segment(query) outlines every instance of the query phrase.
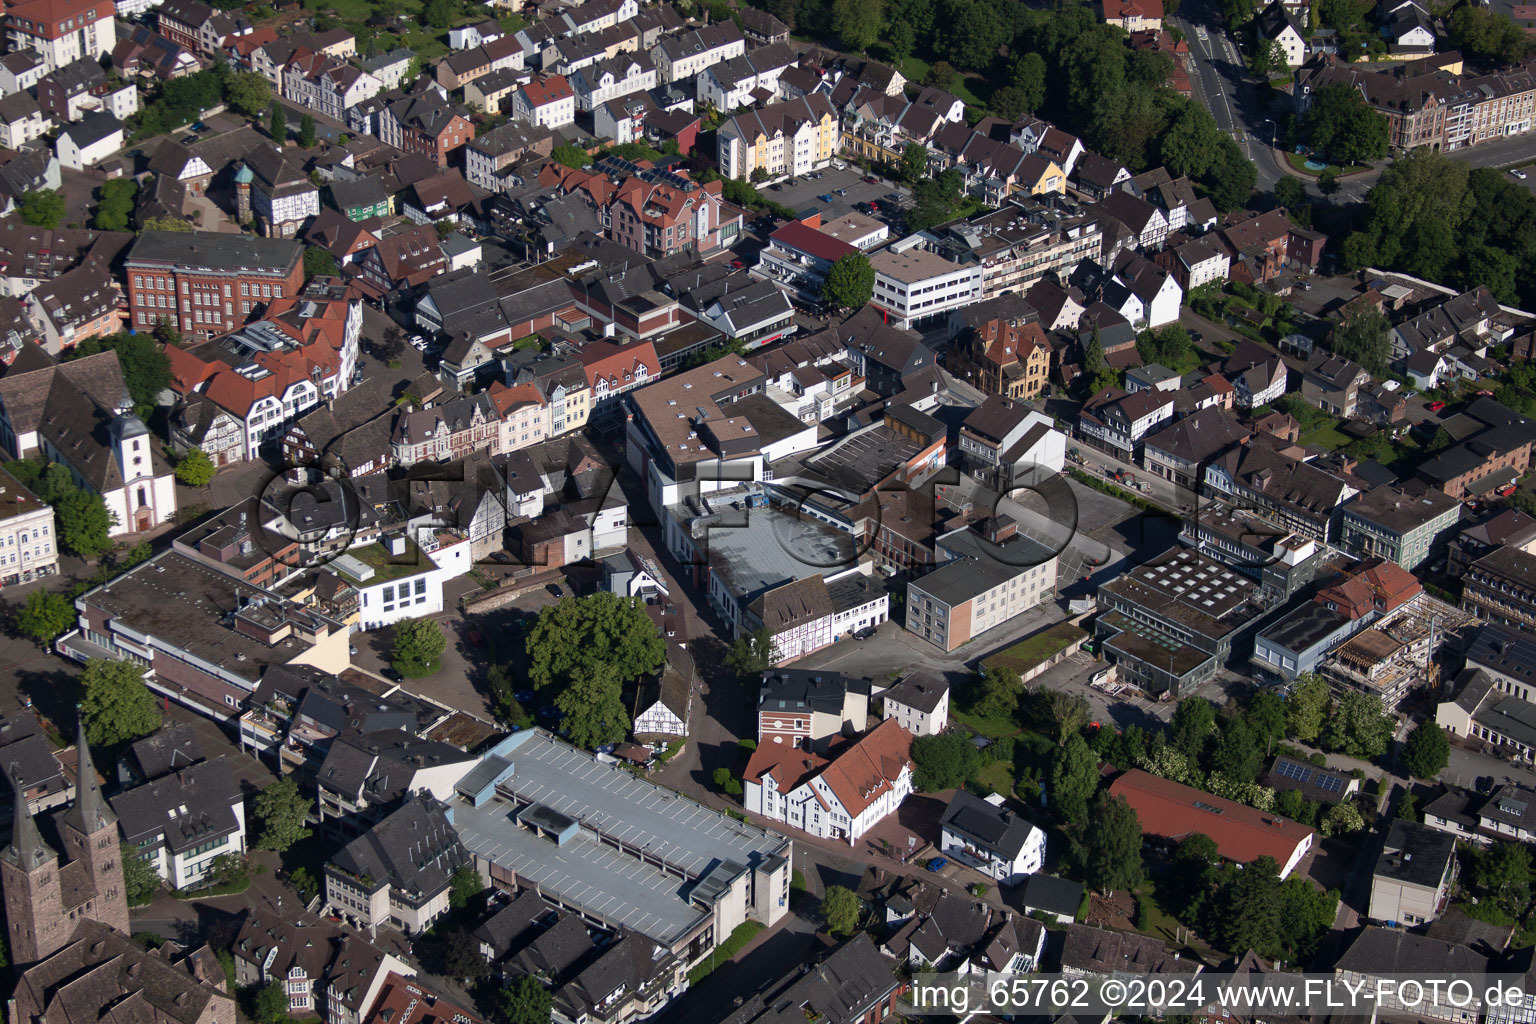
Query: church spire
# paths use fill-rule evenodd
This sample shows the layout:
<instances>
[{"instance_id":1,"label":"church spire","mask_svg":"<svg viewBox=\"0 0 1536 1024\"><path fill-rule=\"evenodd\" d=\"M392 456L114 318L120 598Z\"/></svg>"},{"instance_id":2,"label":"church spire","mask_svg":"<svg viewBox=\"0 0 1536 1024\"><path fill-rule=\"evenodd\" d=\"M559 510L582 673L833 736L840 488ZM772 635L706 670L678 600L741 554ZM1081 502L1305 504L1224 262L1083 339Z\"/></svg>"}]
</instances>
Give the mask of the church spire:
<instances>
[{"instance_id":1,"label":"church spire","mask_svg":"<svg viewBox=\"0 0 1536 1024\"><path fill-rule=\"evenodd\" d=\"M20 766L12 761L8 773L14 794L15 808L10 844L3 851L4 860L29 873L47 860L58 856L42 838L23 790Z\"/></svg>"},{"instance_id":2,"label":"church spire","mask_svg":"<svg viewBox=\"0 0 1536 1024\"><path fill-rule=\"evenodd\" d=\"M88 748L84 721L82 716L78 719L77 738L77 766L76 797L72 806L65 812L63 821L84 835L88 835L117 822L102 796L93 761Z\"/></svg>"}]
</instances>

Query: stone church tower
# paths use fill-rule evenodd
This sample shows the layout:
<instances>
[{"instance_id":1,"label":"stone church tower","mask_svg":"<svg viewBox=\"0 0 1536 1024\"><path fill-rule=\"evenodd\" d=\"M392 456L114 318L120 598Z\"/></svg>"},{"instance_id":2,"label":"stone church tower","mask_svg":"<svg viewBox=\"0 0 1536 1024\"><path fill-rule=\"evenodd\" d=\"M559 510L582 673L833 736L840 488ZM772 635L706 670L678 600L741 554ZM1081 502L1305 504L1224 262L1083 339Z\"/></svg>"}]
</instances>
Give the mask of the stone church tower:
<instances>
[{"instance_id":1,"label":"stone church tower","mask_svg":"<svg viewBox=\"0 0 1536 1024\"><path fill-rule=\"evenodd\" d=\"M81 722L76 746L78 758L76 800L53 819L65 857L48 844L31 812L17 776L11 774L17 808L10 842L0 853L0 881L3 885L12 961L21 967L46 958L69 942L78 921L89 918L128 935L129 919L120 853L121 839L117 821L101 793Z\"/></svg>"}]
</instances>

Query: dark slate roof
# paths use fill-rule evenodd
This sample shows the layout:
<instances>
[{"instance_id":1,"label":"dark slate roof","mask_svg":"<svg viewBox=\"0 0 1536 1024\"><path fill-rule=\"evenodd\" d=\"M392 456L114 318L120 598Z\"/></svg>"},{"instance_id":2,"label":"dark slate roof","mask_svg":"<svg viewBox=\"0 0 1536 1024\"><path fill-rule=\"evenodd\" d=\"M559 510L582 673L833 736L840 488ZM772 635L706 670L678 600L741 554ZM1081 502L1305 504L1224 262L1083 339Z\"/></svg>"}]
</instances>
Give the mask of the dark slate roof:
<instances>
[{"instance_id":1,"label":"dark slate roof","mask_svg":"<svg viewBox=\"0 0 1536 1024\"><path fill-rule=\"evenodd\" d=\"M941 823L944 828L975 840L979 846L1011 860L1021 852L1035 826L1012 810L989 803L964 790L958 790L944 812Z\"/></svg>"},{"instance_id":2,"label":"dark slate roof","mask_svg":"<svg viewBox=\"0 0 1536 1024\"><path fill-rule=\"evenodd\" d=\"M448 819L446 806L424 793L415 797L332 856L330 866L357 877L371 878L376 884L385 883L408 899L424 901L447 888L455 871L472 861Z\"/></svg>"},{"instance_id":3,"label":"dark slate roof","mask_svg":"<svg viewBox=\"0 0 1536 1024\"><path fill-rule=\"evenodd\" d=\"M131 765L143 780L152 780L206 760L191 723L178 723L163 727L155 733L131 744L128 755Z\"/></svg>"},{"instance_id":4,"label":"dark slate roof","mask_svg":"<svg viewBox=\"0 0 1536 1024\"><path fill-rule=\"evenodd\" d=\"M763 674L759 705L762 710L793 710L806 709L835 714L841 714L845 693L850 691L868 696L870 689L870 679L850 676L830 671L787 669L772 669Z\"/></svg>"},{"instance_id":5,"label":"dark slate roof","mask_svg":"<svg viewBox=\"0 0 1536 1024\"><path fill-rule=\"evenodd\" d=\"M1034 910L1043 910L1061 916L1075 916L1081 904L1084 890L1082 883L1049 875L1037 873L1029 877L1024 884L1022 906Z\"/></svg>"},{"instance_id":6,"label":"dark slate roof","mask_svg":"<svg viewBox=\"0 0 1536 1024\"><path fill-rule=\"evenodd\" d=\"M1455 842L1453 837L1442 831L1416 822L1397 820L1392 824L1374 871L1375 876L1435 890L1445 876L1448 864L1455 857Z\"/></svg>"},{"instance_id":7,"label":"dark slate roof","mask_svg":"<svg viewBox=\"0 0 1536 1024\"><path fill-rule=\"evenodd\" d=\"M120 793L111 800L112 809L118 814L125 839L130 845L139 846L160 836L171 852L182 853L202 844L229 836L241 827L233 808L244 799L227 760L220 757L210 761L205 761Z\"/></svg>"},{"instance_id":8,"label":"dark slate roof","mask_svg":"<svg viewBox=\"0 0 1536 1024\"><path fill-rule=\"evenodd\" d=\"M1482 974L1488 970L1489 958L1462 946L1448 946L1445 942L1393 929L1367 927L1355 937L1334 965L1335 969L1369 975L1388 973L1409 975Z\"/></svg>"},{"instance_id":9,"label":"dark slate roof","mask_svg":"<svg viewBox=\"0 0 1536 1024\"><path fill-rule=\"evenodd\" d=\"M768 992L755 996L724 1020L730 1024L776 1024L815 1019L821 1024L850 1024L861 1021L899 986L893 963L880 953L866 934L859 933L816 965L795 964L786 978L771 984Z\"/></svg>"},{"instance_id":10,"label":"dark slate roof","mask_svg":"<svg viewBox=\"0 0 1536 1024\"><path fill-rule=\"evenodd\" d=\"M880 696L906 706L915 708L926 713L933 713L949 690L948 685L941 677L925 672L911 672L895 685L884 691Z\"/></svg>"},{"instance_id":11,"label":"dark slate roof","mask_svg":"<svg viewBox=\"0 0 1536 1024\"><path fill-rule=\"evenodd\" d=\"M285 271L299 259L303 245L291 239L261 237L210 232L175 232L149 231L141 234L129 253L129 261L148 260L228 270L247 266Z\"/></svg>"}]
</instances>

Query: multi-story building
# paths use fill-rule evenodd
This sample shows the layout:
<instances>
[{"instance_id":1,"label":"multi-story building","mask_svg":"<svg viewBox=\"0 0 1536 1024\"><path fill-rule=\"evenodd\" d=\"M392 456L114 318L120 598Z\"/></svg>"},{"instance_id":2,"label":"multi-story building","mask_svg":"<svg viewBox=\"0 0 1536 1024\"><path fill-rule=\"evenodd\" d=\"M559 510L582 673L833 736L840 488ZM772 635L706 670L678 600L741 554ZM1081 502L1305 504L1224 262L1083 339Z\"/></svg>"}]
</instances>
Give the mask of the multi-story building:
<instances>
[{"instance_id":1,"label":"multi-story building","mask_svg":"<svg viewBox=\"0 0 1536 1024\"><path fill-rule=\"evenodd\" d=\"M318 215L320 208L320 189L304 171L299 161L289 159L283 150L270 146L257 146L246 156L243 167L236 171L234 178L238 198L242 201L248 193L249 209L263 233L271 237L292 238L312 218Z\"/></svg>"},{"instance_id":2,"label":"multi-story building","mask_svg":"<svg viewBox=\"0 0 1536 1024\"><path fill-rule=\"evenodd\" d=\"M661 258L683 252L695 252L702 256L732 244L739 235L741 219L738 213L728 212L721 195L722 186L720 182L696 183L683 172L661 172L641 170L627 177L618 187L603 212L608 236L614 241L652 258Z\"/></svg>"},{"instance_id":3,"label":"multi-story building","mask_svg":"<svg viewBox=\"0 0 1536 1024\"><path fill-rule=\"evenodd\" d=\"M840 748L830 760L805 750L778 744L759 746L743 774L743 806L750 812L796 827L819 838L845 841L851 846L879 822L896 811L912 790L911 735L894 720L887 719L864 735Z\"/></svg>"},{"instance_id":4,"label":"multi-story building","mask_svg":"<svg viewBox=\"0 0 1536 1024\"><path fill-rule=\"evenodd\" d=\"M914 736L938 735L948 727L949 686L941 677L922 671L912 671L894 685L878 692L877 696L882 708L882 717L894 720Z\"/></svg>"},{"instance_id":5,"label":"multi-story building","mask_svg":"<svg viewBox=\"0 0 1536 1024\"><path fill-rule=\"evenodd\" d=\"M761 250L751 273L808 299L818 297L830 269L841 258L859 253L856 248L816 229L820 219L813 215L811 219L790 222L776 229L769 237L769 244Z\"/></svg>"},{"instance_id":6,"label":"multi-story building","mask_svg":"<svg viewBox=\"0 0 1536 1024\"><path fill-rule=\"evenodd\" d=\"M334 119L345 121L347 111L352 107L378 94L386 87L378 78L338 58L325 54L313 54L295 58L283 71L283 96Z\"/></svg>"},{"instance_id":7,"label":"multi-story building","mask_svg":"<svg viewBox=\"0 0 1536 1024\"><path fill-rule=\"evenodd\" d=\"M7 585L28 582L58 571L58 541L53 507L44 503L0 464L0 584Z\"/></svg>"},{"instance_id":8,"label":"multi-story building","mask_svg":"<svg viewBox=\"0 0 1536 1024\"><path fill-rule=\"evenodd\" d=\"M246 851L244 797L228 762L222 757L193 764L120 793L110 801L122 827L125 842L169 885L177 889L191 889L207 883L217 858L227 855L243 857Z\"/></svg>"},{"instance_id":9,"label":"multi-story building","mask_svg":"<svg viewBox=\"0 0 1536 1024\"><path fill-rule=\"evenodd\" d=\"M1442 831L1414 821L1398 820L1393 822L1373 871L1368 916L1375 921L1408 927L1429 923L1441 915L1447 904L1458 873L1455 840Z\"/></svg>"},{"instance_id":10,"label":"multi-story building","mask_svg":"<svg viewBox=\"0 0 1536 1024\"><path fill-rule=\"evenodd\" d=\"M1150 472L1183 487L1198 490L1201 484L1205 467L1209 461L1248 441L1250 434L1230 413L1219 407L1205 407L1176 421L1146 438L1143 448L1143 465Z\"/></svg>"},{"instance_id":11,"label":"multi-story building","mask_svg":"<svg viewBox=\"0 0 1536 1024\"><path fill-rule=\"evenodd\" d=\"M463 458L475 451L493 448L500 440L500 418L495 404L487 392L478 395L455 398L443 404L404 413L397 419L391 444L393 458L398 466L408 467L420 462L447 462Z\"/></svg>"},{"instance_id":12,"label":"multi-story building","mask_svg":"<svg viewBox=\"0 0 1536 1024\"><path fill-rule=\"evenodd\" d=\"M163 319L185 334L206 338L231 331L242 325L251 312L260 312L275 299L298 295L303 283L302 246L295 241L206 232L179 233L148 231L140 235L125 259L124 276L127 281L131 325L138 330L151 330Z\"/></svg>"},{"instance_id":13,"label":"multi-story building","mask_svg":"<svg viewBox=\"0 0 1536 1024\"><path fill-rule=\"evenodd\" d=\"M1260 610L1253 599L1258 589L1252 581L1189 549L1176 549L1099 586L1095 595L1100 612L1095 629L1108 658L1118 667L1120 678L1154 694L1167 692L1178 698L1203 679L1210 678L1232 655L1235 641L1257 620Z\"/></svg>"},{"instance_id":14,"label":"multi-story building","mask_svg":"<svg viewBox=\"0 0 1536 1024\"><path fill-rule=\"evenodd\" d=\"M377 113L378 127L377 133L380 140L406 152L421 153L431 158L441 167L447 167L450 157L475 137L475 130L466 110L448 103L434 89L386 105Z\"/></svg>"},{"instance_id":15,"label":"multi-story building","mask_svg":"<svg viewBox=\"0 0 1536 1024\"><path fill-rule=\"evenodd\" d=\"M983 296L983 272L979 265L970 261L956 263L925 247L918 240L908 240L878 251L869 258L875 272L874 288L870 303L887 314L896 326L903 327L982 301Z\"/></svg>"},{"instance_id":16,"label":"multi-story building","mask_svg":"<svg viewBox=\"0 0 1536 1024\"><path fill-rule=\"evenodd\" d=\"M976 476L994 478L1004 492L1017 484L1033 485L1062 471L1065 459L1066 436L1056 428L1053 419L1018 402L994 394L968 415L961 425L959 444L966 468Z\"/></svg>"},{"instance_id":17,"label":"multi-story building","mask_svg":"<svg viewBox=\"0 0 1536 1024\"><path fill-rule=\"evenodd\" d=\"M1444 546L1455 531L1462 511L1462 504L1438 489L1426 487L1401 487L1394 483L1370 489L1344 507L1341 538L1342 544L1364 557L1380 557L1394 562L1411 571Z\"/></svg>"},{"instance_id":18,"label":"multi-story building","mask_svg":"<svg viewBox=\"0 0 1536 1024\"><path fill-rule=\"evenodd\" d=\"M91 259L84 264L58 277L40 284L24 298L24 307L33 325L42 333L41 343L48 352L56 356L88 339L114 334L122 328L120 309L122 295L116 277L104 261Z\"/></svg>"},{"instance_id":19,"label":"multi-story building","mask_svg":"<svg viewBox=\"0 0 1536 1024\"><path fill-rule=\"evenodd\" d=\"M422 932L449 910L449 894L455 872L474 863L454 829L453 814L447 806L427 793L421 793L337 852L326 865L326 901L332 911L370 930L386 924L413 936Z\"/></svg>"},{"instance_id":20,"label":"multi-story building","mask_svg":"<svg viewBox=\"0 0 1536 1024\"><path fill-rule=\"evenodd\" d=\"M1069 214L1046 203L1017 197L998 210L938 231L940 247L950 259L971 258L982 267L984 297L990 300L1010 291L1022 294L1051 273L1065 281L1082 259L1099 257L1102 244L1102 226L1093 212Z\"/></svg>"},{"instance_id":21,"label":"multi-story building","mask_svg":"<svg viewBox=\"0 0 1536 1024\"><path fill-rule=\"evenodd\" d=\"M656 68L661 82L665 84L689 80L712 65L728 59L741 56L745 51L745 41L740 28L730 21L722 21L702 28L663 38L650 50L650 57Z\"/></svg>"},{"instance_id":22,"label":"multi-story building","mask_svg":"<svg viewBox=\"0 0 1536 1024\"><path fill-rule=\"evenodd\" d=\"M1350 475L1338 475L1316 465L1294 459L1263 444L1250 444L1227 452L1206 464L1204 485L1208 492L1236 506L1263 516L1285 529L1324 543L1338 538L1344 505L1364 488L1364 482Z\"/></svg>"},{"instance_id":23,"label":"multi-story building","mask_svg":"<svg viewBox=\"0 0 1536 1024\"><path fill-rule=\"evenodd\" d=\"M954 341L950 370L987 394L1011 400L1030 399L1041 393L1047 384L1050 365L1050 347L1039 321L1009 320L994 318L964 333Z\"/></svg>"},{"instance_id":24,"label":"multi-story building","mask_svg":"<svg viewBox=\"0 0 1536 1024\"><path fill-rule=\"evenodd\" d=\"M824 93L815 94L742 113L724 123L718 131L718 161L721 171L729 177L746 180L756 171L761 170L771 177L803 174L830 163L836 153L840 135L839 116Z\"/></svg>"},{"instance_id":25,"label":"multi-story building","mask_svg":"<svg viewBox=\"0 0 1536 1024\"><path fill-rule=\"evenodd\" d=\"M7 44L10 50L31 50L38 55L47 71L54 71L82 58L97 60L113 51L117 44L114 5L108 0L26 0L6 6L4 17Z\"/></svg>"},{"instance_id":26,"label":"multi-story building","mask_svg":"<svg viewBox=\"0 0 1536 1024\"><path fill-rule=\"evenodd\" d=\"M906 628L948 653L987 631L1054 597L1058 559L1048 549L1017 532L1017 523L1003 515L948 533L937 540L941 561L940 568L908 584Z\"/></svg>"},{"instance_id":27,"label":"multi-story building","mask_svg":"<svg viewBox=\"0 0 1536 1024\"><path fill-rule=\"evenodd\" d=\"M585 112L592 112L611 100L656 88L657 72L647 58L640 54L624 53L614 58L600 60L575 71L569 76L569 84L575 96L578 108Z\"/></svg>"},{"instance_id":28,"label":"multi-story building","mask_svg":"<svg viewBox=\"0 0 1536 1024\"><path fill-rule=\"evenodd\" d=\"M523 890L535 887L545 901L597 924L640 934L650 943L678 957L684 969L701 960L747 919L771 926L788 914L791 842L781 834L733 819L572 747L540 729L526 729L500 741L456 784L452 824L481 874L498 888ZM559 842L560 857L549 857L550 845ZM657 862L658 852L665 850L665 866Z\"/></svg>"},{"instance_id":29,"label":"multi-story building","mask_svg":"<svg viewBox=\"0 0 1536 1024\"><path fill-rule=\"evenodd\" d=\"M549 75L529 81L513 94L510 110L513 119L545 129L556 129L574 124L577 105L576 95L566 77L559 75Z\"/></svg>"},{"instance_id":30,"label":"multi-story building","mask_svg":"<svg viewBox=\"0 0 1536 1024\"><path fill-rule=\"evenodd\" d=\"M1016 885L1043 869L1046 850L1046 836L1042 829L1006 806L1001 795L984 801L961 788L952 798L941 819L941 849L944 854L972 867L1005 885Z\"/></svg>"},{"instance_id":31,"label":"multi-story building","mask_svg":"<svg viewBox=\"0 0 1536 1024\"><path fill-rule=\"evenodd\" d=\"M1143 389L1129 394L1117 387L1112 387L1086 401L1078 418L1078 436L1091 446L1098 448L1126 462L1139 463L1147 437L1173 418L1175 400L1174 393L1157 389Z\"/></svg>"},{"instance_id":32,"label":"multi-story building","mask_svg":"<svg viewBox=\"0 0 1536 1024\"><path fill-rule=\"evenodd\" d=\"M465 146L465 177L472 184L490 191L503 191L508 185L508 175L514 165L529 155L548 155L552 149L554 136L548 131L518 122L508 122L483 135L478 136Z\"/></svg>"},{"instance_id":33,"label":"multi-story building","mask_svg":"<svg viewBox=\"0 0 1536 1024\"><path fill-rule=\"evenodd\" d=\"M323 402L335 400L348 390L357 364L363 317L361 301L327 297L312 291L271 301L263 318L213 343L193 349L168 347L173 388L183 399L172 417L172 444L180 451L199 446L219 465L259 458L261 446L282 436L294 421ZM224 437L220 422L221 414L233 425L232 436Z\"/></svg>"},{"instance_id":34,"label":"multi-story building","mask_svg":"<svg viewBox=\"0 0 1536 1024\"><path fill-rule=\"evenodd\" d=\"M1506 546L1473 562L1462 575L1462 606L1486 621L1529 629L1536 628L1536 556L1517 548Z\"/></svg>"}]
</instances>

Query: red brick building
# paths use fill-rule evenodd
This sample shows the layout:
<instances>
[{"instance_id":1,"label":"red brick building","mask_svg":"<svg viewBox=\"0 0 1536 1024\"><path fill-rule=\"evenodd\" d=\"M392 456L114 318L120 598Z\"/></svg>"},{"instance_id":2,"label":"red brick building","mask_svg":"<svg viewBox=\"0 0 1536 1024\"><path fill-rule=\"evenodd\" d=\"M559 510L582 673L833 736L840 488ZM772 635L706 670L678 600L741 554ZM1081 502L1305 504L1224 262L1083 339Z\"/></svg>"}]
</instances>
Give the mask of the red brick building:
<instances>
[{"instance_id":1,"label":"red brick building","mask_svg":"<svg viewBox=\"0 0 1536 1024\"><path fill-rule=\"evenodd\" d=\"M467 145L475 136L474 126L468 119L468 110L449 104L433 91L399 100L379 113L379 136L382 141L403 151L425 154L442 167L448 166L449 155Z\"/></svg>"},{"instance_id":2,"label":"red brick building","mask_svg":"<svg viewBox=\"0 0 1536 1024\"><path fill-rule=\"evenodd\" d=\"M130 313L129 326L136 330L152 329L163 319L185 335L208 337L226 333L244 325L253 313L260 313L272 300L297 295L303 286L302 245L294 240L205 232L181 233L150 231L140 235L124 262Z\"/></svg>"}]
</instances>

